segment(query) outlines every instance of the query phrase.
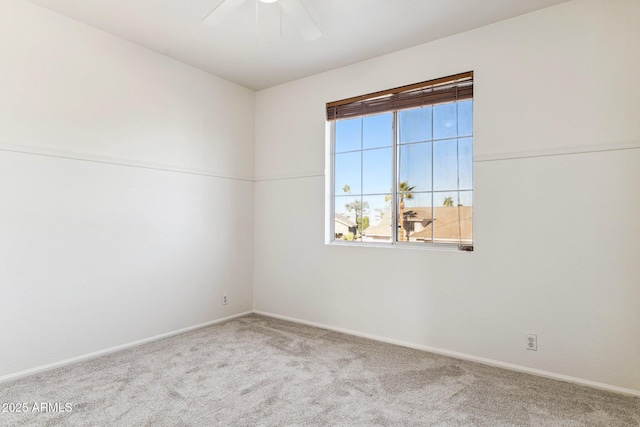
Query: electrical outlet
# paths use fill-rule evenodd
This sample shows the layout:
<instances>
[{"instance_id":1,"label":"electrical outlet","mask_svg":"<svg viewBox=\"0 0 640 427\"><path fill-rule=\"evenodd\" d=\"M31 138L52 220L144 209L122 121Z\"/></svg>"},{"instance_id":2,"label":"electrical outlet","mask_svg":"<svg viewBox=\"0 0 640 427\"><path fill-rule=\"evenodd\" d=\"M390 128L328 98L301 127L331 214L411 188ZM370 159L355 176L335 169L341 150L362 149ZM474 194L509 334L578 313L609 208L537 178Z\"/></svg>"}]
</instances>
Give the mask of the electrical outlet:
<instances>
[{"instance_id":1,"label":"electrical outlet","mask_svg":"<svg viewBox=\"0 0 640 427\"><path fill-rule=\"evenodd\" d=\"M527 350L537 351L537 335L533 334L528 334L527 337L527 341L526 346Z\"/></svg>"},{"instance_id":2,"label":"electrical outlet","mask_svg":"<svg viewBox=\"0 0 640 427\"><path fill-rule=\"evenodd\" d=\"M227 294L223 294L222 299L222 303L223 305L227 305L228 303L228 296Z\"/></svg>"}]
</instances>

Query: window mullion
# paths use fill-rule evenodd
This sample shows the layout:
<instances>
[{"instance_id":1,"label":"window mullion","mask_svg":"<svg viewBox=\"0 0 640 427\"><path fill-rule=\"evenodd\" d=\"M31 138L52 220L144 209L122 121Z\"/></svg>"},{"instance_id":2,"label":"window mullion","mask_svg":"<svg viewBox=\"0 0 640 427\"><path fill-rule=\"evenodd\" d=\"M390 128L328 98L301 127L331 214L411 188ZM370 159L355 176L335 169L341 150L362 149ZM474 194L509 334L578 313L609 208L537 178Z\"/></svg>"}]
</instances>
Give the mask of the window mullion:
<instances>
[{"instance_id":1,"label":"window mullion","mask_svg":"<svg viewBox=\"0 0 640 427\"><path fill-rule=\"evenodd\" d=\"M361 130L360 134L361 138L360 157L360 172L361 176L360 187L360 218L361 224L363 223L364 209L363 203L364 185L364 116L361 120ZM361 228L358 224L358 212L356 208L355 212L356 226L356 236ZM361 232L358 241L363 242L363 237Z\"/></svg>"},{"instance_id":2,"label":"window mullion","mask_svg":"<svg viewBox=\"0 0 640 427\"><path fill-rule=\"evenodd\" d=\"M398 118L398 112L394 110L393 115L393 168L392 179L392 216L391 221L392 231L391 235L392 239L392 244L396 244L398 240L398 215L399 213L397 199L397 193L399 178L399 167L398 144L399 139L398 135L399 131Z\"/></svg>"},{"instance_id":3,"label":"window mullion","mask_svg":"<svg viewBox=\"0 0 640 427\"><path fill-rule=\"evenodd\" d=\"M335 208L336 210L335 201L335 183L336 143L336 121L332 121L330 128L331 135L330 136L330 169L329 173L331 174L330 185L330 225L329 223L330 231L330 241L335 241Z\"/></svg>"},{"instance_id":4,"label":"window mullion","mask_svg":"<svg viewBox=\"0 0 640 427\"><path fill-rule=\"evenodd\" d=\"M435 187L434 175L435 165L435 152L434 145L435 147L434 132L434 108L432 108L430 116L431 124L431 189L430 187L431 193L431 243L435 243L435 211L434 201Z\"/></svg>"}]
</instances>

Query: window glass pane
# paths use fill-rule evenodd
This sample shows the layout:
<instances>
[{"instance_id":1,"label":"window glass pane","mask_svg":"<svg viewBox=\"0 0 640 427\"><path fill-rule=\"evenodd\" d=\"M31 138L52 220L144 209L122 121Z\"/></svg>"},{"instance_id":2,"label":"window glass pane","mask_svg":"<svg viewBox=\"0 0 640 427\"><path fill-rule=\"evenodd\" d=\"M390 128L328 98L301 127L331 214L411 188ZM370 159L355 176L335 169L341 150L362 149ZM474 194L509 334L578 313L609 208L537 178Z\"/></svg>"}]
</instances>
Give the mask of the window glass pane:
<instances>
[{"instance_id":1,"label":"window glass pane","mask_svg":"<svg viewBox=\"0 0 640 427\"><path fill-rule=\"evenodd\" d=\"M361 160L362 152L360 151L347 153L336 154L335 159L335 195L348 194L361 194Z\"/></svg>"},{"instance_id":2,"label":"window glass pane","mask_svg":"<svg viewBox=\"0 0 640 427\"><path fill-rule=\"evenodd\" d=\"M434 193L434 236L435 242L446 243L461 243L472 244L472 238L473 216L472 195L472 191L465 191L461 192L452 192Z\"/></svg>"},{"instance_id":3,"label":"window glass pane","mask_svg":"<svg viewBox=\"0 0 640 427\"><path fill-rule=\"evenodd\" d=\"M335 240L342 240L349 241L360 240L357 224L362 213L361 196L336 196L335 201L334 224Z\"/></svg>"},{"instance_id":4,"label":"window glass pane","mask_svg":"<svg viewBox=\"0 0 640 427\"><path fill-rule=\"evenodd\" d=\"M362 240L366 242L390 242L392 237L392 211L391 194L376 196L363 196Z\"/></svg>"},{"instance_id":5,"label":"window glass pane","mask_svg":"<svg viewBox=\"0 0 640 427\"><path fill-rule=\"evenodd\" d=\"M335 147L336 153L356 150L360 150L362 146L361 136L362 130L362 117L351 119L335 121Z\"/></svg>"},{"instance_id":6,"label":"window glass pane","mask_svg":"<svg viewBox=\"0 0 640 427\"><path fill-rule=\"evenodd\" d=\"M459 192L459 206L472 206L473 202L472 198L473 192L471 191L463 191Z\"/></svg>"},{"instance_id":7,"label":"window glass pane","mask_svg":"<svg viewBox=\"0 0 640 427\"><path fill-rule=\"evenodd\" d=\"M363 194L383 194L392 191L392 167L393 163L392 150L390 147L380 149L368 150L363 152Z\"/></svg>"},{"instance_id":8,"label":"window glass pane","mask_svg":"<svg viewBox=\"0 0 640 427\"><path fill-rule=\"evenodd\" d=\"M460 239L460 233L461 225L459 215L460 211L458 207L459 199L457 192L442 192L440 193L434 193L434 241L442 243L459 243Z\"/></svg>"},{"instance_id":9,"label":"window glass pane","mask_svg":"<svg viewBox=\"0 0 640 427\"><path fill-rule=\"evenodd\" d=\"M363 132L364 136L363 143L363 149L382 147L388 147L392 146L393 140L393 113L384 113L386 114L381 114L364 117Z\"/></svg>"},{"instance_id":10,"label":"window glass pane","mask_svg":"<svg viewBox=\"0 0 640 427\"><path fill-rule=\"evenodd\" d=\"M434 106L434 139L439 139L457 137L456 109L457 111L456 103L448 103Z\"/></svg>"},{"instance_id":11,"label":"window glass pane","mask_svg":"<svg viewBox=\"0 0 640 427\"><path fill-rule=\"evenodd\" d=\"M399 200L398 217L403 219L398 222L398 241L405 242L424 242L431 241L432 203L432 193L401 192L399 195Z\"/></svg>"},{"instance_id":12,"label":"window glass pane","mask_svg":"<svg viewBox=\"0 0 640 427\"><path fill-rule=\"evenodd\" d=\"M459 202L458 197L458 192L435 192L433 200L435 207L457 207Z\"/></svg>"},{"instance_id":13,"label":"window glass pane","mask_svg":"<svg viewBox=\"0 0 640 427\"><path fill-rule=\"evenodd\" d=\"M404 145L399 148L400 153L399 158L399 177L400 182L406 182L409 186L413 186L415 191L430 191L432 188L432 142L420 143Z\"/></svg>"},{"instance_id":14,"label":"window glass pane","mask_svg":"<svg viewBox=\"0 0 640 427\"><path fill-rule=\"evenodd\" d=\"M459 193L459 207L461 234L461 242L467 244L472 244L473 234L473 203L472 199L473 193L470 191L464 191Z\"/></svg>"},{"instance_id":15,"label":"window glass pane","mask_svg":"<svg viewBox=\"0 0 640 427\"><path fill-rule=\"evenodd\" d=\"M398 113L400 124L400 143L406 143L432 140L432 107L424 107L420 108L401 111Z\"/></svg>"},{"instance_id":16,"label":"window glass pane","mask_svg":"<svg viewBox=\"0 0 640 427\"><path fill-rule=\"evenodd\" d=\"M473 189L473 138L463 138L458 140L459 178L459 183L460 189Z\"/></svg>"},{"instance_id":17,"label":"window glass pane","mask_svg":"<svg viewBox=\"0 0 640 427\"><path fill-rule=\"evenodd\" d=\"M458 103L458 136L471 136L473 133L473 103L472 99L467 101L463 101Z\"/></svg>"},{"instance_id":18,"label":"window glass pane","mask_svg":"<svg viewBox=\"0 0 640 427\"><path fill-rule=\"evenodd\" d=\"M433 164L434 172L434 180L433 184L434 190L458 190L457 161L457 140L452 140L434 141L434 160Z\"/></svg>"}]
</instances>

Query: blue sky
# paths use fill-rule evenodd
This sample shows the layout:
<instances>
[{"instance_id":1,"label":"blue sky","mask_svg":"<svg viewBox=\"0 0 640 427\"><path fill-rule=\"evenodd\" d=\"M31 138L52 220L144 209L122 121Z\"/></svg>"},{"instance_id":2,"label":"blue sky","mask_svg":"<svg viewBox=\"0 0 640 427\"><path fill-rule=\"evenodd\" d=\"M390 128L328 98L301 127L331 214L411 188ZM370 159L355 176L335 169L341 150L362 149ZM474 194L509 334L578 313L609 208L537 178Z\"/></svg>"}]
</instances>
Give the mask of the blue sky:
<instances>
[{"instance_id":1,"label":"blue sky","mask_svg":"<svg viewBox=\"0 0 640 427\"><path fill-rule=\"evenodd\" d=\"M398 115L399 121L399 166L400 182L407 180L410 186L415 186L414 199L409 206L430 206L433 190L433 204L441 207L446 196L467 206L472 205L472 106L473 100L456 103L451 103L400 111ZM336 199L336 212L344 212L344 204L362 195L372 209L384 209L389 205L384 202L384 194L391 193L393 166L393 113L386 113L376 115L336 121L335 191ZM344 185L349 185L351 189L350 196L343 192ZM459 175L456 169L460 164Z\"/></svg>"}]
</instances>

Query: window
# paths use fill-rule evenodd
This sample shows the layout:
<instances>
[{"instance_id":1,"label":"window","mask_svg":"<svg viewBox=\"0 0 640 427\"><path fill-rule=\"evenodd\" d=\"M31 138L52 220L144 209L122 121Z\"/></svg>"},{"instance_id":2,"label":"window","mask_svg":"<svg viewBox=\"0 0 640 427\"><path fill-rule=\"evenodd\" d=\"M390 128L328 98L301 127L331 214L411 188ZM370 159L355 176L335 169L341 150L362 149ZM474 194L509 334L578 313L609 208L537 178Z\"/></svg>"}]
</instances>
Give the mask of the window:
<instances>
[{"instance_id":1,"label":"window","mask_svg":"<svg viewBox=\"0 0 640 427\"><path fill-rule=\"evenodd\" d=\"M454 246L462 250L473 250L473 72L457 75L327 104L327 116L331 133L330 240L334 242L351 242L376 244Z\"/></svg>"}]
</instances>

